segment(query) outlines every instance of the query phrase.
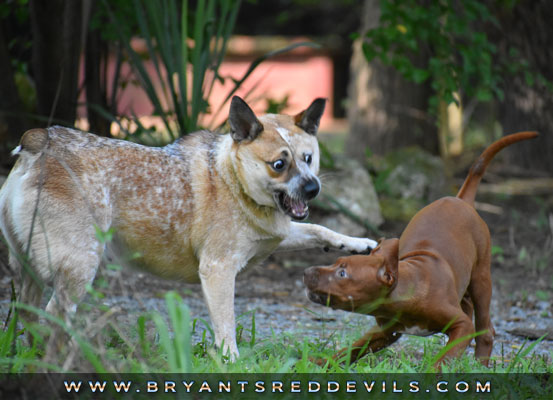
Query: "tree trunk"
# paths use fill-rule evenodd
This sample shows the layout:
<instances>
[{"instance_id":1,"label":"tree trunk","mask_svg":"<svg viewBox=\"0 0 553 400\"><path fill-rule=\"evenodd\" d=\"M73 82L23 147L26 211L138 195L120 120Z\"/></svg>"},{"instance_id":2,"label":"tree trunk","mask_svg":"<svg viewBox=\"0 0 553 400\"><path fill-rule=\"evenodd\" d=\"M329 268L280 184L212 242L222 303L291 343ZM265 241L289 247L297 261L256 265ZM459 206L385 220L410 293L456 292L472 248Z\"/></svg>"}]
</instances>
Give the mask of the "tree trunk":
<instances>
[{"instance_id":1,"label":"tree trunk","mask_svg":"<svg viewBox=\"0 0 553 400\"><path fill-rule=\"evenodd\" d=\"M384 66L377 60L368 63L362 52L360 39L354 45L354 52L351 64L351 78L349 86L349 95L348 118L350 125L350 132L346 145L346 152L361 161L365 158L366 148L377 154L383 154L393 149L416 144L433 153L438 153L438 138L434 120L428 114L428 100L431 94L430 85L420 85L408 82L404 79L393 68ZM363 12L362 34L378 25L380 15L379 0L365 0Z\"/></svg>"},{"instance_id":2,"label":"tree trunk","mask_svg":"<svg viewBox=\"0 0 553 400\"><path fill-rule=\"evenodd\" d=\"M530 85L523 73L505 80L505 100L500 103L499 112L500 121L506 134L524 130L537 130L541 136L536 140L518 144L506 150L509 161L518 167L553 173L553 92L544 85L538 82ZM529 63L531 69L539 73L550 82L553 82L553 53L550 46L553 41L553 9L549 0L520 1L508 16L504 17L501 22L502 29L499 48L501 57L507 57L512 46L520 50L520 61L526 59ZM536 79L535 73L529 79Z\"/></svg>"},{"instance_id":3,"label":"tree trunk","mask_svg":"<svg viewBox=\"0 0 553 400\"><path fill-rule=\"evenodd\" d=\"M20 115L23 111L23 107L21 101L15 81L13 71L6 41L1 24L0 25L0 116L0 164L5 167L11 164L9 153L17 144L22 133L29 127L26 123L25 119Z\"/></svg>"},{"instance_id":4,"label":"tree trunk","mask_svg":"<svg viewBox=\"0 0 553 400\"><path fill-rule=\"evenodd\" d=\"M74 124L77 104L79 68L83 19L81 1L65 0L30 0L30 14L33 37L32 64L37 93L37 110L39 114L48 117L48 122L64 123L70 126Z\"/></svg>"},{"instance_id":5,"label":"tree trunk","mask_svg":"<svg viewBox=\"0 0 553 400\"><path fill-rule=\"evenodd\" d=\"M107 90L108 84L107 70L109 59L109 48L107 42L102 39L100 28L88 29L87 36L85 54L85 82L87 105L87 117L89 124L89 131L104 136L110 136L110 130L111 122L98 112L98 107L110 113ZM90 14L93 14L99 5L97 0L92 0L91 5Z\"/></svg>"}]
</instances>

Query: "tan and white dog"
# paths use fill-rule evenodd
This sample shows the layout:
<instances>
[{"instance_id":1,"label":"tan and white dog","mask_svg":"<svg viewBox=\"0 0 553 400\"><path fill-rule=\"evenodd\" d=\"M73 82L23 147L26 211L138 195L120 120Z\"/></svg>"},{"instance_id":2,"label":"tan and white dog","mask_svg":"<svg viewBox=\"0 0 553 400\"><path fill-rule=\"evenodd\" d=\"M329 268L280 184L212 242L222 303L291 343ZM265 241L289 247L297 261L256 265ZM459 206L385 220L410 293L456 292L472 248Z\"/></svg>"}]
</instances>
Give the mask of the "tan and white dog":
<instances>
[{"instance_id":1,"label":"tan and white dog","mask_svg":"<svg viewBox=\"0 0 553 400\"><path fill-rule=\"evenodd\" d=\"M234 297L236 274L243 269L260 262L276 249L300 249L314 247L330 247L353 253L365 253L377 245L374 240L344 236L321 226L291 221L307 218L308 210L307 202L319 194L319 152L316 134L325 103L325 99L317 99L303 112L295 116L266 114L258 118L241 98L233 97L229 115L230 134L224 135L208 132L190 134L162 148L151 148L125 141L110 139L58 126L25 132L15 153L19 158L0 192L0 228L11 250L10 265L23 271L20 301L39 307L44 283L53 285L54 293L46 308L47 312L69 319L86 292L86 285L92 282L105 251L127 252L140 254L133 262L154 273L170 278L201 283L215 333L215 343L234 359L238 354L235 336ZM111 227L115 233L113 241L106 245L97 238L96 230L108 231ZM21 255L29 251L29 268L23 268Z\"/></svg>"}]
</instances>

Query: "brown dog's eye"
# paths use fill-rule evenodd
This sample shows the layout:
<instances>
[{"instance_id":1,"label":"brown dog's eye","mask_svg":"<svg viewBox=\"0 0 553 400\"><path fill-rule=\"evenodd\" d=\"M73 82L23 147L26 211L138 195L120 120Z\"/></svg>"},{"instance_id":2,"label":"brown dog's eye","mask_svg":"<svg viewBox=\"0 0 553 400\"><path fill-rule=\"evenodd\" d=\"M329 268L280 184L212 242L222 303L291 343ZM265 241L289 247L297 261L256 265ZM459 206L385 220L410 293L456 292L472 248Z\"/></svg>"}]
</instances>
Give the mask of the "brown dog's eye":
<instances>
[{"instance_id":1,"label":"brown dog's eye","mask_svg":"<svg viewBox=\"0 0 553 400\"><path fill-rule=\"evenodd\" d=\"M343 268L341 268L338 272L338 276L341 278L345 278L347 277L347 273L345 269Z\"/></svg>"}]
</instances>

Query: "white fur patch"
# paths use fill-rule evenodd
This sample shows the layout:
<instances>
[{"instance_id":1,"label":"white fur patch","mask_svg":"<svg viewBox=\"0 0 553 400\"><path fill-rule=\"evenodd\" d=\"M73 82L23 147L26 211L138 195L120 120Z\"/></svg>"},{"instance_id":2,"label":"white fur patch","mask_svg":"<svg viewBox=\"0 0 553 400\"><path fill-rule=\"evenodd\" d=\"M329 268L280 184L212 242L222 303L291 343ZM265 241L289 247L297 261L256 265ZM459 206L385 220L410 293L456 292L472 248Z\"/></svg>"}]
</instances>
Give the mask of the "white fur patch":
<instances>
[{"instance_id":1,"label":"white fur patch","mask_svg":"<svg viewBox=\"0 0 553 400\"><path fill-rule=\"evenodd\" d=\"M287 129L281 127L277 127L276 129L279 134L282 138L288 145L289 146L291 146L290 133Z\"/></svg>"},{"instance_id":2,"label":"white fur patch","mask_svg":"<svg viewBox=\"0 0 553 400\"><path fill-rule=\"evenodd\" d=\"M429 330L421 328L420 327L415 325L415 326L404 328L401 332L405 334L417 336L429 336L435 333Z\"/></svg>"}]
</instances>

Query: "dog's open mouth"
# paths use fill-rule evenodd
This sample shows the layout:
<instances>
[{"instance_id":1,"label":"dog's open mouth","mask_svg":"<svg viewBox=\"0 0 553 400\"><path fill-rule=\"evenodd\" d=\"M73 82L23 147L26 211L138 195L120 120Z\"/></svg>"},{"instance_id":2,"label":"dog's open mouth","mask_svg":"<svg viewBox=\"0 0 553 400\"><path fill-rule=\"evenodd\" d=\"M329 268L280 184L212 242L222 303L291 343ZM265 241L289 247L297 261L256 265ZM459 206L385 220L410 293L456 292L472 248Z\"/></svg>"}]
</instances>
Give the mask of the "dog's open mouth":
<instances>
[{"instance_id":1,"label":"dog's open mouth","mask_svg":"<svg viewBox=\"0 0 553 400\"><path fill-rule=\"evenodd\" d=\"M293 218L299 220L305 219L308 215L308 206L306 202L299 199L293 198L289 196L284 192L278 192L275 196L277 202L281 210Z\"/></svg>"},{"instance_id":2,"label":"dog's open mouth","mask_svg":"<svg viewBox=\"0 0 553 400\"><path fill-rule=\"evenodd\" d=\"M307 296L310 301L326 306L330 306L331 296L330 294L322 293L315 292L308 289L307 290Z\"/></svg>"}]
</instances>

